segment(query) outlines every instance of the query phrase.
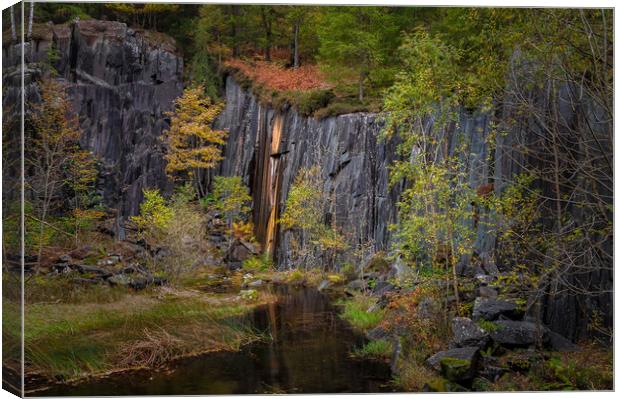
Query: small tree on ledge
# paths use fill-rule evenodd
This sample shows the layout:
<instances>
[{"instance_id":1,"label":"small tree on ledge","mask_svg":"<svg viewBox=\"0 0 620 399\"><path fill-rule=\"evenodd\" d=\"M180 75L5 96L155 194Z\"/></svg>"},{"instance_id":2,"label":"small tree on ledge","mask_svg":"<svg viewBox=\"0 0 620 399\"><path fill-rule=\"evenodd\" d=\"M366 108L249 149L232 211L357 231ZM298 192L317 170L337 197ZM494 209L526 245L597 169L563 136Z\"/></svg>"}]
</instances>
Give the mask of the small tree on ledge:
<instances>
[{"instance_id":1,"label":"small tree on ledge","mask_svg":"<svg viewBox=\"0 0 620 399\"><path fill-rule=\"evenodd\" d=\"M169 146L168 153L165 157L168 163L166 167L166 172L172 179L186 176L194 185L198 194L202 197L206 194L206 188L203 184L202 171L215 167L222 158L221 153L221 147L225 142L227 132L223 130L216 130L212 128L212 124L223 108L223 104L214 102L204 94L204 87L199 85L185 89L183 95L175 100L175 110L167 114L172 118L170 128L164 132L164 138Z\"/></svg>"}]
</instances>

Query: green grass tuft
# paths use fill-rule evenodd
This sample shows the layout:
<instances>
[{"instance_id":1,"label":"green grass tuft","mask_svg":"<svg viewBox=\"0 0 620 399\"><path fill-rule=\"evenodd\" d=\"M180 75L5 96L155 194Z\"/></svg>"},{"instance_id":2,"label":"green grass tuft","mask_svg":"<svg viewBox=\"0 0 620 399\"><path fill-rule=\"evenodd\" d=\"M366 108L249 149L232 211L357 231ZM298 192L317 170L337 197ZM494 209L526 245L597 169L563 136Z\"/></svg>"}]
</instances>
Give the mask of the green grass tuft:
<instances>
[{"instance_id":1,"label":"green grass tuft","mask_svg":"<svg viewBox=\"0 0 620 399\"><path fill-rule=\"evenodd\" d=\"M381 340L370 341L362 347L356 349L351 353L354 357L375 359L386 360L390 358L392 354L393 350L393 346L389 341L381 339Z\"/></svg>"},{"instance_id":2,"label":"green grass tuft","mask_svg":"<svg viewBox=\"0 0 620 399\"><path fill-rule=\"evenodd\" d=\"M377 326L383 319L384 315L384 311L381 309L374 310L373 312L368 312L369 307L374 303L374 299L370 297L362 295L358 295L354 297L340 302L344 306L341 317L352 325L356 329L362 331L367 331Z\"/></svg>"}]
</instances>

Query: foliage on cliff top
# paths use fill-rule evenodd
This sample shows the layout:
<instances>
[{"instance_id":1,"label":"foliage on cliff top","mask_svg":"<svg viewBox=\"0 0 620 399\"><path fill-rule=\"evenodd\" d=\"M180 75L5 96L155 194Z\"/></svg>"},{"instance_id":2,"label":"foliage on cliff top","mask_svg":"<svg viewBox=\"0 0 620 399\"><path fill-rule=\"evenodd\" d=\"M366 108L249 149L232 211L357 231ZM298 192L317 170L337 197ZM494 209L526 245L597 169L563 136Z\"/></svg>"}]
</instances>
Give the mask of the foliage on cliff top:
<instances>
[{"instance_id":1,"label":"foliage on cliff top","mask_svg":"<svg viewBox=\"0 0 620 399\"><path fill-rule=\"evenodd\" d=\"M237 58L233 58L224 62L224 66L240 71L248 78L257 84L262 85L269 89L281 91L306 91L320 89L329 89L331 85L327 83L323 74L316 65L304 65L294 69L290 68L285 68L274 63L263 61L247 61Z\"/></svg>"}]
</instances>

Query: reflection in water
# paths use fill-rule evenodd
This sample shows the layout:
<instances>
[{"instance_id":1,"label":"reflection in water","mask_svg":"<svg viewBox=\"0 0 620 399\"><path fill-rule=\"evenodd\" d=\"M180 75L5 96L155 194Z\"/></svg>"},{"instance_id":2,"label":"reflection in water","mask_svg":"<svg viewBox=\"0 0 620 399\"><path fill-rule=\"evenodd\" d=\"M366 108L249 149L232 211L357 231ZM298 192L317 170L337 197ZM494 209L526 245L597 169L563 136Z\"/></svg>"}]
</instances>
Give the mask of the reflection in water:
<instances>
[{"instance_id":1,"label":"reflection in water","mask_svg":"<svg viewBox=\"0 0 620 399\"><path fill-rule=\"evenodd\" d=\"M389 385L390 375L389 365L377 362L356 360L349 358L349 352L353 346L362 345L363 339L357 336L338 318L327 297L315 290L283 286L271 287L280 298L279 302L256 310L246 321L253 323L256 328L274 337L272 341L249 345L239 352L217 353L180 361L172 372L135 372L73 386L59 386L47 391L43 395L118 395L209 394L274 393L375 392L389 391L394 388Z\"/></svg>"}]
</instances>

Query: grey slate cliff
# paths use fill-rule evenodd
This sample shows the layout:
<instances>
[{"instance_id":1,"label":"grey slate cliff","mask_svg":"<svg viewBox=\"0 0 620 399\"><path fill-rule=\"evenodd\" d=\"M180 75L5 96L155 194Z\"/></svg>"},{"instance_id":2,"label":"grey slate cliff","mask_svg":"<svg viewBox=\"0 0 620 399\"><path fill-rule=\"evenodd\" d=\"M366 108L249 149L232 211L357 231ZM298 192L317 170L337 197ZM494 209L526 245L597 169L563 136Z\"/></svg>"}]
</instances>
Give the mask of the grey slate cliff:
<instances>
[{"instance_id":1,"label":"grey slate cliff","mask_svg":"<svg viewBox=\"0 0 620 399\"><path fill-rule=\"evenodd\" d=\"M390 251L391 236L388 226L396 222L398 198L404 183L391 188L388 183L388 167L396 156L396 142L379 140L378 135L382 127L380 117L374 114L360 113L330 117L320 120L300 116L294 109L276 110L259 102L256 97L228 77L226 81L226 107L218 121L219 126L230 131L219 175L241 175L250 188L254 204L254 220L257 236L264 248L274 252L279 269L294 267L290 256L291 233L280 229L276 222L280 215L295 177L300 168L318 165L324 182L325 204L322 217L326 222L335 220L335 225L344 232L353 246L369 242L375 250ZM527 121L515 125L505 134L495 134L493 127L495 116L484 113L475 113L460 109L456 123L443 132L448 136L448 155L460 157L465 167L463 183L475 189L486 188L499 193L522 169L523 165L534 162L515 150L516 143L535 135ZM549 327L573 339L589 335L588 326L592 311L603 314L603 326L612 324L613 284L613 269L605 270L596 270L573 277L581 285L602 293L588 296L552 292L545 297L542 319ZM481 264L462 258L459 272L473 274L480 271L493 274L509 271L506 265L496 264L495 258L497 246L495 231L492 227L493 217L485 209L480 209L478 219L464 222L477 232L475 249ZM499 118L510 117L512 110L505 105ZM464 139L470 149L465 153L458 151ZM575 115L566 114L567 120L576 119Z\"/></svg>"},{"instance_id":2,"label":"grey slate cliff","mask_svg":"<svg viewBox=\"0 0 620 399\"><path fill-rule=\"evenodd\" d=\"M173 100L182 94L183 85L182 80L183 60L177 53L172 39L160 34L155 38L153 33L133 30L122 23L108 21L86 20L69 25L48 26L44 35L25 44L27 101L37 101L39 96L36 82L42 75L41 63L51 63L58 73L56 78L66 83L69 97L78 116L83 133L80 142L83 147L91 150L101 161L99 188L106 205L117 209L124 215L137 214L142 198L142 188L156 187L166 190L171 188L165 174L165 162L159 137L168 124L163 112L171 110ZM19 76L20 46L10 45L3 48L3 80L15 73ZM9 84L13 87L2 96L5 103L15 102L19 94L19 81L13 78ZM49 53L55 53L56 57L50 58Z\"/></svg>"},{"instance_id":3,"label":"grey slate cliff","mask_svg":"<svg viewBox=\"0 0 620 399\"><path fill-rule=\"evenodd\" d=\"M291 267L289 253L289 235L268 221L273 212L278 218L297 173L302 167L320 166L325 191L330 198L325 198L324 220L335 218L336 225L342 229L352 244L371 243L375 251L389 250L390 238L389 225L396 222L398 198L403 184L390 187L388 166L396 159L397 139L385 140L378 137L383 126L379 115L366 113L340 115L319 120L301 116L293 108L277 111L260 103L255 96L240 87L232 77L226 79L226 107L218 120L219 126L229 130L228 142L219 172L224 175L241 175L251 189L256 213L254 217L258 238L266 248L273 248L280 268ZM486 161L489 149L486 143L489 118L485 115L470 115L463 111L460 115L461 123L450 132L450 155L455 153L459 134L469 140L470 154L461 154L468 166L468 182L473 188L488 182L490 172ZM479 230L477 247L481 253L493 251L494 237L481 227L471 226Z\"/></svg>"},{"instance_id":4,"label":"grey slate cliff","mask_svg":"<svg viewBox=\"0 0 620 399\"><path fill-rule=\"evenodd\" d=\"M274 250L280 268L292 267L289 257L289 233L280 230L274 222L279 216L297 172L303 167L319 166L324 183L324 191L330 195L325 200L323 220L335 218L337 226L345 228L344 232L354 243L373 242L376 250L385 248L389 238L388 226L395 221L398 190L388 188L388 166L395 156L395 142L381 142L377 137L381 127L375 115L362 113L344 115L318 120L301 116L292 109L279 112L263 105L251 94L243 90L230 76L226 82L226 108L220 116L218 123L230 131L220 172L225 175L241 175L251 189L255 208L254 222L257 229L257 237L264 245L265 249Z\"/></svg>"}]
</instances>

